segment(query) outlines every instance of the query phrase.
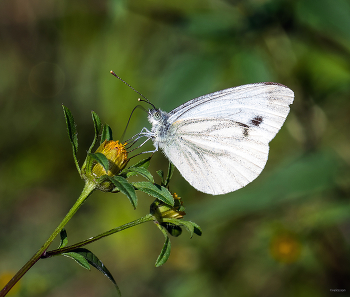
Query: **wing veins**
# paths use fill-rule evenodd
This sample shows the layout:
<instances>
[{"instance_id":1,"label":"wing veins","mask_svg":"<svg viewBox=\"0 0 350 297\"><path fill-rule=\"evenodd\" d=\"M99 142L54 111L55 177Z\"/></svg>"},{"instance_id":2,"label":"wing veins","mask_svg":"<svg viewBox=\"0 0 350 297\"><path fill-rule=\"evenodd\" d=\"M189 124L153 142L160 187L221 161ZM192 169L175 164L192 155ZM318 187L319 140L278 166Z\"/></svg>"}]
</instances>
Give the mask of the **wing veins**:
<instances>
[{"instance_id":1,"label":"wing veins","mask_svg":"<svg viewBox=\"0 0 350 297\"><path fill-rule=\"evenodd\" d=\"M202 163L205 168L203 169L208 169L207 164L207 160L205 160L202 155L201 157L199 154L199 152L194 149L191 151L187 149L185 149L184 151L183 149L184 155L187 160L188 164L192 164L193 163L189 162L190 156L188 155L191 155L193 153L197 154L198 158L203 161L204 160L204 162ZM213 191L214 189L211 184L209 180L209 179L208 175L205 175L202 170L194 170L194 168L195 167L191 166L192 170L198 174L199 173L206 182L206 183L211 190ZM187 156L185 156L186 153ZM204 165L205 163L205 167ZM200 166L199 168L201 168Z\"/></svg>"},{"instance_id":2,"label":"wing veins","mask_svg":"<svg viewBox=\"0 0 350 297\"><path fill-rule=\"evenodd\" d=\"M191 152L194 152L202 162L201 165L205 164L204 169L209 171L211 167L206 158L203 156L207 155L202 152L210 152L207 154L215 159L215 161L219 163L221 167L226 169L225 173L230 175L240 187L243 187L252 180L249 178L240 171L236 169L232 166L228 167L226 162L225 164L220 158L217 158L217 156L223 156L227 157L231 154L222 153L220 154L214 153L211 151L195 145L194 142L186 141L188 146L192 148ZM244 163L240 162L240 158L245 160L252 165L256 166L260 170L257 170L261 172L264 167L262 167L246 158L240 155L234 154L239 158L235 158L235 162L236 162L241 166L246 168L255 175L255 171L250 169L249 167L246 167ZM211 188L210 183L207 175L203 175L201 170L200 172L203 177ZM221 182L217 177L211 176L215 181L220 186ZM242 179L247 182L241 182ZM241 179L238 178L240 175Z\"/></svg>"},{"instance_id":3,"label":"wing veins","mask_svg":"<svg viewBox=\"0 0 350 297\"><path fill-rule=\"evenodd\" d=\"M230 151L226 149L222 150L224 149L219 150L222 152L218 153L214 152L209 149L206 149L199 145L198 145L194 142L187 140L182 139L182 141L187 143L187 145L191 147L193 151L201 151L201 153L205 153L208 155L218 156L222 156L229 157L233 153L237 158L234 159L239 160L239 158L243 159L248 163L257 167L262 170L265 167L262 167L249 159L243 155L239 154L236 153L238 152L230 152ZM243 166L245 165L241 163L243 162L236 162ZM263 153L265 152L259 151L257 151Z\"/></svg>"}]
</instances>

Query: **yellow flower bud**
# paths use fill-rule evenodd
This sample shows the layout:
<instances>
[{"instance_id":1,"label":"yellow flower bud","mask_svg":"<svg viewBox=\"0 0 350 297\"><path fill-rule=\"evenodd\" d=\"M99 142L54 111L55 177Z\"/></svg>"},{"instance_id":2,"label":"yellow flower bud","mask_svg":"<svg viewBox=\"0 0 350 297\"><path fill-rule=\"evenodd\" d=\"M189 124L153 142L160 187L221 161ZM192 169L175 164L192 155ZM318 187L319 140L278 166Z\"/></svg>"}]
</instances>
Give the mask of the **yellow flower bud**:
<instances>
[{"instance_id":1,"label":"yellow flower bud","mask_svg":"<svg viewBox=\"0 0 350 297\"><path fill-rule=\"evenodd\" d=\"M98 153L102 154L107 158L108 162L108 170L106 173L105 167L92 158L89 154L82 168L82 177L87 181L91 182L95 184L96 189L107 192L112 191L115 186L111 181L107 178L101 180L100 178L107 175L107 176L112 177L119 174L125 167L129 161L127 152L125 148L126 143L122 144L117 141L110 140L110 141L105 140L99 147L94 154Z\"/></svg>"},{"instance_id":2,"label":"yellow flower bud","mask_svg":"<svg viewBox=\"0 0 350 297\"><path fill-rule=\"evenodd\" d=\"M104 175L113 176L118 174L124 169L128 162L128 158L127 152L125 148L126 143L121 144L117 141L110 140L110 141L105 140L98 148L95 153L101 153L106 156L109 162L109 169L107 173L101 164L97 163L92 169L92 174L97 177Z\"/></svg>"}]
</instances>

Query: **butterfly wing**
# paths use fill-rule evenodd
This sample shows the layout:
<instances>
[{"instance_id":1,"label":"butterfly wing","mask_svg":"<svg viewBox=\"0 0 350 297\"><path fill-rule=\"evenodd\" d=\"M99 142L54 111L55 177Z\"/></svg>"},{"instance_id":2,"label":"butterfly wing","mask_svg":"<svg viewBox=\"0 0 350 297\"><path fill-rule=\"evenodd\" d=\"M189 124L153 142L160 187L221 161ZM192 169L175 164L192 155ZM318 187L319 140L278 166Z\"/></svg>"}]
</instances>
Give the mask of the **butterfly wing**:
<instances>
[{"instance_id":1,"label":"butterfly wing","mask_svg":"<svg viewBox=\"0 0 350 297\"><path fill-rule=\"evenodd\" d=\"M262 171L267 161L269 148L268 143L276 134L282 126L289 111L289 105L293 102L294 94L291 90L282 85L270 83L260 83L237 87L209 94L189 101L170 112L168 121L170 125L164 142L160 142L159 146L172 163L176 166L185 179L194 187L200 191L215 195L231 192L243 187L255 179Z\"/></svg>"}]
</instances>

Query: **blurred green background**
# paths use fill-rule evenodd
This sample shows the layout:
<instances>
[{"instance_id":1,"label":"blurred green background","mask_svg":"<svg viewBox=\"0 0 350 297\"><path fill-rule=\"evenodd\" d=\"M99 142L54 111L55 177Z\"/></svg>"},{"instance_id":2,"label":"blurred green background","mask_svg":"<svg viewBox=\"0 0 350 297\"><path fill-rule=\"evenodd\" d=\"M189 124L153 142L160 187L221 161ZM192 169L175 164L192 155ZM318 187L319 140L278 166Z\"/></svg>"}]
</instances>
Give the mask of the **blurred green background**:
<instances>
[{"instance_id":1,"label":"blurred green background","mask_svg":"<svg viewBox=\"0 0 350 297\"><path fill-rule=\"evenodd\" d=\"M93 137L92 109L113 128L115 139L119 139L139 95L108 73L111 69L163 110L168 111L190 99L211 92L243 84L265 81L280 82L295 91L295 101L285 124L270 146L270 157L263 173L244 189L222 196L211 196L195 191L176 171L170 187L184 199L187 214L185 219L195 221L203 228L203 236L189 239L187 232L173 239L170 260L160 268L153 267L165 238L151 222L141 225L88 246L111 271L125 296L224 296L350 296L350 262L349 251L350 229L350 132L350 2L346 0L271 0L145 1L93 0L53 1L1 0L0 5L0 238L0 282L12 276L43 244L77 198L83 185L75 168L65 125L61 103L70 108L78 125L80 151L79 158L82 162ZM25 275L11 296L65 296L104 297L117 295L113 285L95 269L88 273L68 258L58 257L40 261ZM134 211L124 195L95 192L66 227L71 244L135 219L147 213L153 198L139 193L139 207ZM144 111L136 110L127 132L127 138L149 126ZM158 152L151 163L151 172L167 168L167 160ZM336 294L332 289L347 290ZM144 148L153 148L150 141Z\"/></svg>"}]
</instances>

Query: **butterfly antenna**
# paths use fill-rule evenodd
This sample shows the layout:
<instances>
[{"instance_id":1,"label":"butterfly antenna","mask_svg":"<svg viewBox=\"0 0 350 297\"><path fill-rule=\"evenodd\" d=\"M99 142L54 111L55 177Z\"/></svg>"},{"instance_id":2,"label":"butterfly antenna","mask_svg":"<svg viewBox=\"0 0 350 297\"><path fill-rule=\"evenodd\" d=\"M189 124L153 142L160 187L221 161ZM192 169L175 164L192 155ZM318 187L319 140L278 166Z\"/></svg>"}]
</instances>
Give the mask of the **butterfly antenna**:
<instances>
[{"instance_id":1,"label":"butterfly antenna","mask_svg":"<svg viewBox=\"0 0 350 297\"><path fill-rule=\"evenodd\" d=\"M132 116L134 112L137 108L141 108L143 111L147 112L147 111L143 106L139 105L138 105L134 107L130 115L125 128L123 134L122 133L121 139L124 139L125 134Z\"/></svg>"},{"instance_id":2,"label":"butterfly antenna","mask_svg":"<svg viewBox=\"0 0 350 297\"><path fill-rule=\"evenodd\" d=\"M122 79L117 75L116 74L112 69L110 72L113 76L114 76L120 80L134 91L139 94L139 95L145 99L145 100L139 98L138 101L141 102L141 101L145 102L149 104L155 109L156 109L154 105L143 95L138 91L135 89L125 81Z\"/></svg>"}]
</instances>

